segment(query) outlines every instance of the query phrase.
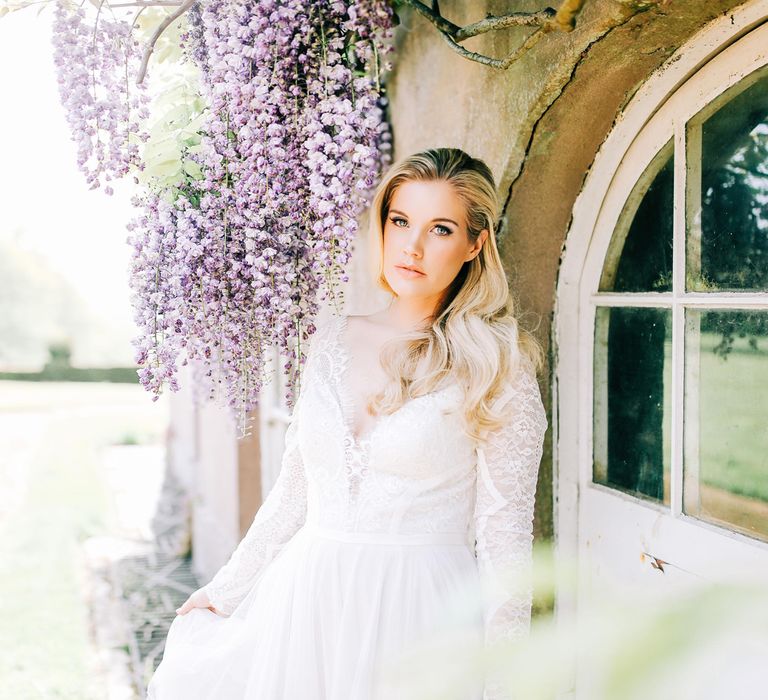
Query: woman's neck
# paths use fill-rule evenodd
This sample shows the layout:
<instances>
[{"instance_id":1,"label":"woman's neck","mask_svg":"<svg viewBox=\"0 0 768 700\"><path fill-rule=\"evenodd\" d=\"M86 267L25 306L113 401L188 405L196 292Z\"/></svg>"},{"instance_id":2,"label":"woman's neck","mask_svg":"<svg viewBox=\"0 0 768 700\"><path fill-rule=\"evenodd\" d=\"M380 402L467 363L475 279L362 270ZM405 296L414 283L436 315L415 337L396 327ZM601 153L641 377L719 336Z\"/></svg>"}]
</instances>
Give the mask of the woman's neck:
<instances>
[{"instance_id":1,"label":"woman's neck","mask_svg":"<svg viewBox=\"0 0 768 700\"><path fill-rule=\"evenodd\" d=\"M405 332L425 327L430 321L435 312L434 300L403 300L396 297L387 308L375 315L380 322L390 326L395 330Z\"/></svg>"}]
</instances>

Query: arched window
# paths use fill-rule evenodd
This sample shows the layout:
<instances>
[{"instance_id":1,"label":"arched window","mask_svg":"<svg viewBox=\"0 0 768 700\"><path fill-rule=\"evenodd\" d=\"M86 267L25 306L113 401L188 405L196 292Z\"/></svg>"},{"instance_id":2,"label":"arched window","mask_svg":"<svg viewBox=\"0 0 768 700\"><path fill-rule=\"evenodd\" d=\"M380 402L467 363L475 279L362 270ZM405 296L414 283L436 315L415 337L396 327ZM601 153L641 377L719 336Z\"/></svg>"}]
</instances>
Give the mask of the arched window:
<instances>
[{"instance_id":1,"label":"arched window","mask_svg":"<svg viewBox=\"0 0 768 700\"><path fill-rule=\"evenodd\" d=\"M659 72L635 97L602 148L576 205L558 288L556 331L557 454L558 536L566 549L590 556L592 568L647 584L653 574L648 562L655 557L670 564L666 571L704 576L731 562L768 569L768 55L768 16L757 21L743 13L730 38L725 18L710 29L678 52L680 64ZM704 61L696 52L709 51Z\"/></svg>"},{"instance_id":2,"label":"arched window","mask_svg":"<svg viewBox=\"0 0 768 700\"><path fill-rule=\"evenodd\" d=\"M768 66L741 79L680 126L685 149L675 154L673 138L665 143L642 174L624 206L606 256L596 297L593 442L593 481L642 497L670 505L671 430L677 412L683 423L675 427L682 433L683 512L768 541ZM680 406L673 405L671 388L675 381L681 383ZM673 346L683 348L682 362L673 363ZM674 226L676 200L681 205L680 226Z\"/></svg>"}]
</instances>

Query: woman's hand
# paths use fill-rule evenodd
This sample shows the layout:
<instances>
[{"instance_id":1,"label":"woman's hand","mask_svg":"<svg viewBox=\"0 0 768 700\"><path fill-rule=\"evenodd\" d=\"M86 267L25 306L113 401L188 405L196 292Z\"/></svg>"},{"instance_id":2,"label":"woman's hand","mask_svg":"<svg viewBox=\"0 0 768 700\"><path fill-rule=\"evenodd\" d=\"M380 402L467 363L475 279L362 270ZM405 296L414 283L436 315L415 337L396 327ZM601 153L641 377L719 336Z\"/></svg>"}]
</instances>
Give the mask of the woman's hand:
<instances>
[{"instance_id":1,"label":"woman's hand","mask_svg":"<svg viewBox=\"0 0 768 700\"><path fill-rule=\"evenodd\" d=\"M210 610L217 614L222 614L211 603L206 592L202 587L191 594L187 600L178 608L176 610L176 614L183 615L195 608L205 608Z\"/></svg>"}]
</instances>

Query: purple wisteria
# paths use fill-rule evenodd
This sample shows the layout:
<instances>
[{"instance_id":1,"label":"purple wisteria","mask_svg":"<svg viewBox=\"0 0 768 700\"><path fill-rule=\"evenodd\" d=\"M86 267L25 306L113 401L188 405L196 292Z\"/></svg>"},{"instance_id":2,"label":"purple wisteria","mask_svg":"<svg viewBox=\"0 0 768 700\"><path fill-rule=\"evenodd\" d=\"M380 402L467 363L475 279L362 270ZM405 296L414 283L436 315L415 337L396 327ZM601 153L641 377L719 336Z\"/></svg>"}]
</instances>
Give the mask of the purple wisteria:
<instances>
[{"instance_id":1,"label":"purple wisteria","mask_svg":"<svg viewBox=\"0 0 768 700\"><path fill-rule=\"evenodd\" d=\"M200 69L203 94L208 106L200 147L185 157L196 162L202 175L172 193L149 191L135 201L144 211L131 226L133 305L141 333L135 340L141 383L157 396L165 385L176 391L178 364L194 360L198 384L211 394L218 394L235 413L244 435L246 413L256 405L265 377L265 359L275 345L283 356L288 406L293 405L304 358L304 343L314 331L313 321L321 301L329 298L337 303L359 221L379 172L390 163L390 142L381 77L391 67L385 58L392 49L392 11L384 0L324 0L308 3L298 0L201 0L188 12L187 53Z\"/></svg>"},{"instance_id":2,"label":"purple wisteria","mask_svg":"<svg viewBox=\"0 0 768 700\"><path fill-rule=\"evenodd\" d=\"M102 179L107 182L122 177L133 167L140 168L139 145L147 137L140 129L140 124L147 116L148 97L145 89L132 83L129 76L134 75L140 62L138 44L132 35L130 23L107 14L109 7L105 2L98 9L90 8L93 17L89 17L84 7L62 0L55 2L53 29L54 59L61 98L68 123L77 146L77 162L92 189L100 187ZM114 192L108 184L103 190L110 195Z\"/></svg>"}]
</instances>

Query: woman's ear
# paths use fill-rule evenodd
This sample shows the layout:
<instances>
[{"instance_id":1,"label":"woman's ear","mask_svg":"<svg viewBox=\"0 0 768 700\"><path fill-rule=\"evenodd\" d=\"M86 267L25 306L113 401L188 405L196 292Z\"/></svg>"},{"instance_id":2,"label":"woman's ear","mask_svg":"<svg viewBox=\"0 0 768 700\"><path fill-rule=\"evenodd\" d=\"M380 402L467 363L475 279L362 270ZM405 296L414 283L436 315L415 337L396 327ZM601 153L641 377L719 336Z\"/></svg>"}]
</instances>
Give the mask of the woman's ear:
<instances>
[{"instance_id":1,"label":"woman's ear","mask_svg":"<svg viewBox=\"0 0 768 700\"><path fill-rule=\"evenodd\" d=\"M470 260L475 257L479 254L489 234L489 229L483 229L478 236L469 254L465 259L465 262Z\"/></svg>"}]
</instances>

